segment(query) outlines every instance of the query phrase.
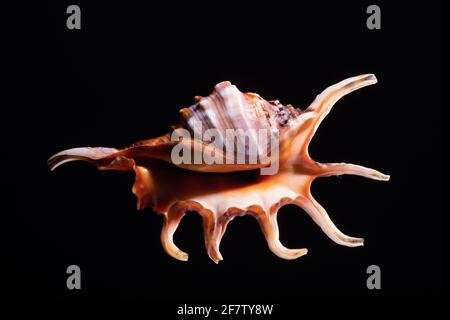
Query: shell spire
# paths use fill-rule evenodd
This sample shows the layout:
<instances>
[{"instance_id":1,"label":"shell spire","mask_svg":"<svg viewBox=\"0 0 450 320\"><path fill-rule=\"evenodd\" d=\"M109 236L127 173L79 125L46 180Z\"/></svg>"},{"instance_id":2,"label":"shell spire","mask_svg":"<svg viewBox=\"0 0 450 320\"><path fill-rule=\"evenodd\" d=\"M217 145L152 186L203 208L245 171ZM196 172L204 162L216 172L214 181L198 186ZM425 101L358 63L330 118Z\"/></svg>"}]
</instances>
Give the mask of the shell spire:
<instances>
[{"instance_id":1,"label":"shell spire","mask_svg":"<svg viewBox=\"0 0 450 320\"><path fill-rule=\"evenodd\" d=\"M315 200L310 191L311 185L316 178L335 175L352 174L382 181L389 181L389 176L375 170L347 163L318 163L309 157L308 146L320 124L336 102L347 93L378 82L372 73L346 79L324 90L304 112L289 105L285 106L276 100L268 101L253 93L243 93L227 81L218 84L208 97L196 96L194 105L180 110L181 120L169 133L160 137L138 142L125 149L84 147L66 150L58 153L49 159L49 165L53 169L66 162L77 160L88 161L103 170L134 171L136 178L132 190L137 197L137 208L141 209L149 207L164 217L161 240L164 249L170 256L185 262L189 256L174 244L173 237L186 211L195 211L202 215L206 250L209 256L216 263L223 259L219 249L221 240L229 223L237 216L250 215L257 219L271 252L284 259L295 259L307 254L307 249L288 249L280 242L277 215L279 208L287 204L293 204L301 208L315 221L328 237L338 244L350 247L363 246L363 239L347 236L334 225L324 208ZM199 152L203 155L213 152L215 160L224 160L212 163L187 163L174 161L174 151L179 149L189 154ZM254 139L256 147L253 151L248 148L231 151L217 146L235 147L240 143L237 136L232 145L224 143L229 140L227 130L247 130L246 141ZM204 130L213 129L215 139L195 137L197 124L202 124ZM256 162L251 163L232 163L241 156L246 160L255 155ZM277 162L275 174L261 175L263 170L273 166ZM266 139L258 140L255 133L265 131ZM278 142L276 153L267 146L273 146L273 140ZM265 159L261 157L267 149L271 151ZM179 140L180 134L187 133L191 135Z\"/></svg>"}]
</instances>

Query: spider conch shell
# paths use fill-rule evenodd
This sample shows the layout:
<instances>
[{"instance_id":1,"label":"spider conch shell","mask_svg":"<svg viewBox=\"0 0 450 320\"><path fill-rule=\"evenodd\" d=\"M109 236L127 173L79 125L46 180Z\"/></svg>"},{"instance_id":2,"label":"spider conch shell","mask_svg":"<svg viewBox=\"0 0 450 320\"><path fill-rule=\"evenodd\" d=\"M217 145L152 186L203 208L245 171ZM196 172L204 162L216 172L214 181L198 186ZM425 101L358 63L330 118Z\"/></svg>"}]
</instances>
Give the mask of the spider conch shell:
<instances>
[{"instance_id":1,"label":"spider conch shell","mask_svg":"<svg viewBox=\"0 0 450 320\"><path fill-rule=\"evenodd\" d=\"M267 101L253 93L243 93L227 81L218 84L208 97L195 97L195 105L180 110L181 120L168 134L152 139L141 141L123 149L96 147L86 147L70 149L57 153L48 160L51 170L68 161L81 160L88 161L103 170L134 171L136 176L132 191L137 197L137 209L149 207L164 217L161 239L163 247L168 254L176 259L186 261L189 255L181 250L173 243L173 235L186 211L197 211L203 219L205 243L208 255L216 263L223 259L218 247L229 222L235 217L248 214L256 218L273 253L284 259L296 259L306 254L308 249L288 249L280 242L277 221L277 213L280 207L287 204L295 204L304 210L332 240L341 245L352 247L363 245L363 239L346 236L333 224L324 208L314 199L310 191L311 184L318 177L347 174L358 175L377 180L387 181L390 177L375 170L352 164L342 163L319 163L311 159L308 152L308 146L320 123L339 99L350 92L378 82L373 74L366 74L344 80L328 88L319 95L304 112L289 105L285 106L278 101ZM219 162L210 164L202 163L181 163L173 161L172 152L176 146L182 146L193 152L205 152L215 146L211 141L206 142L195 138L171 139L178 130L194 131L195 120L203 125L203 129L217 129L216 141L226 139L225 133L226 129L249 129L249 139L254 138L255 130L265 129L268 139L257 143L255 163ZM276 160L271 152L267 152L267 157L260 157L271 140L279 142ZM262 170L271 166L277 161L277 173L270 175L261 175ZM226 160L226 150L214 148L215 156ZM236 150L230 160L235 160L239 156ZM244 156L249 157L248 149L243 149Z\"/></svg>"}]
</instances>

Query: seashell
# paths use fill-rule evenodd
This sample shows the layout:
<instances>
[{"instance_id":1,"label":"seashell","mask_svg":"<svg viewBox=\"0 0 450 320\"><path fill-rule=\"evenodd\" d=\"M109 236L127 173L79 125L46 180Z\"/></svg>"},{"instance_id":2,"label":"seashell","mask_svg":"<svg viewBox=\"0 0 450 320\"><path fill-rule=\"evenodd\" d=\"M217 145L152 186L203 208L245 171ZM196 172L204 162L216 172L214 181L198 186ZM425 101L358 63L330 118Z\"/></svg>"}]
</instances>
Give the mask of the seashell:
<instances>
[{"instance_id":1,"label":"seashell","mask_svg":"<svg viewBox=\"0 0 450 320\"><path fill-rule=\"evenodd\" d=\"M161 239L164 250L175 259L186 261L189 255L181 250L173 243L173 236L182 218L187 211L196 211L202 216L206 249L209 256L216 263L223 259L219 249L220 243L228 224L237 216L249 214L258 221L271 251L283 259L296 259L306 254L308 249L288 249L280 242L277 215L279 208L287 204L293 204L303 209L320 227L329 238L341 245L352 247L363 245L363 239L347 236L334 225L324 208L315 200L310 191L311 184L316 178L335 175L352 174L383 181L389 180L389 176L375 170L352 164L342 163L318 163L309 157L308 146L317 128L336 102L345 95L355 90L378 82L373 74L366 74L344 80L324 90L304 112L290 105L284 106L278 100L268 101L254 93L243 93L227 81L218 84L208 97L195 97L195 103L191 106L180 110L181 120L166 135L138 142L124 149L96 147L86 147L70 149L57 153L47 161L52 170L64 163L76 160L88 161L102 170L135 171L135 182L131 190L137 197L137 208L141 209L149 207L164 217ZM212 163L198 162L190 163L174 161L175 149L194 155L212 154L217 161ZM254 143L255 148L236 148L240 137L230 140L226 133L230 130L242 129L248 133L245 138ZM214 140L196 137L195 125L200 124L205 130L214 129ZM265 139L257 139L256 134L261 131L266 135ZM275 167L273 174L262 174L264 170ZM243 158L256 160L239 162Z\"/></svg>"}]
</instances>

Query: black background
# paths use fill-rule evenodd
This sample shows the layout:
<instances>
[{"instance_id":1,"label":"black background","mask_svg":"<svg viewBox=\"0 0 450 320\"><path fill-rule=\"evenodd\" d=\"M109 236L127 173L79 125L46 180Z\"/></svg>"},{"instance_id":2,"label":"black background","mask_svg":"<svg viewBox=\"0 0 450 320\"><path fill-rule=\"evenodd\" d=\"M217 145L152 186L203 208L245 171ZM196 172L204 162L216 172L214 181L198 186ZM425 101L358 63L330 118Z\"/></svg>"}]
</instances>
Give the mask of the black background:
<instances>
[{"instance_id":1,"label":"black background","mask_svg":"<svg viewBox=\"0 0 450 320\"><path fill-rule=\"evenodd\" d=\"M9 297L77 298L82 297L136 297L184 302L295 301L305 295L434 295L442 292L446 280L445 259L444 156L444 113L443 6L438 2L429 1L421 4L376 2L382 10L382 30L366 29L366 9L371 1L288 5L276 1L270 5L255 4L246 8L239 4L228 2L215 5L181 5L174 2L163 8L153 5L121 3L81 3L82 30L66 29L66 6L73 3L54 1L33 8L24 6L11 27L13 53L6 63L12 70L7 89L13 98L4 105L2 119L3 204L0 224L2 240L2 293ZM175 236L178 246L190 254L189 262L180 262L166 255L160 243L161 218L150 210L136 211L136 198L130 191L135 177L129 173L99 171L85 163L70 163L53 172L48 171L46 160L60 150L77 146L110 146L119 147L164 133L177 118L177 110L191 104L194 95L208 95L217 82L229 80L243 91L257 92L267 99L276 99L303 109L326 87L348 77L365 73L376 73L379 83L346 96L336 106L317 132L310 149L313 158L323 162L344 161L371 167L391 175L391 182L381 182L350 176L316 180L312 192L340 229L349 235L365 237L365 247L347 248L334 244L298 207L282 207L278 217L282 242L288 247L308 247L309 255L293 261L282 260L271 253L256 222L250 217L237 218L229 226L221 245L224 261L216 265L209 259L204 248L201 217L194 213L186 215ZM69 291L66 287L66 267L72 264L80 265L82 272L82 291ZM366 286L366 267L373 264L380 265L382 273L382 290L369 291Z\"/></svg>"}]
</instances>

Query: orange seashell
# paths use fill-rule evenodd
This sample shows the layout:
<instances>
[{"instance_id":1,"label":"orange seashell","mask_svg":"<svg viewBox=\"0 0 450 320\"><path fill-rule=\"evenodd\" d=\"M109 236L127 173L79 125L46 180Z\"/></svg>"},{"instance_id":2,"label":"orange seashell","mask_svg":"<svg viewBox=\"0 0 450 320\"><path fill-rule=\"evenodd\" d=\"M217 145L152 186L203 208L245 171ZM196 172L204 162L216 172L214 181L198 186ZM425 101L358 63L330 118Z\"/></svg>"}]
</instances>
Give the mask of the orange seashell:
<instances>
[{"instance_id":1,"label":"orange seashell","mask_svg":"<svg viewBox=\"0 0 450 320\"><path fill-rule=\"evenodd\" d=\"M88 161L103 170L135 171L136 178L132 191L137 197L137 209L149 207L165 217L161 237L162 245L168 254L179 260L187 260L189 256L174 244L173 235L186 211L196 211L203 217L205 244L209 257L216 263L223 259L219 250L220 242L228 224L234 217L247 214L252 215L258 222L272 252L283 259L295 259L306 254L307 249L289 249L280 244L277 214L280 207L287 204L294 204L304 209L329 237L338 244L351 247L363 245L363 239L350 237L342 233L333 223L325 210L311 195L310 188L313 181L318 177L347 174L358 175L377 180L387 181L390 177L375 170L347 163L319 163L311 159L308 152L308 146L317 128L336 102L343 96L355 90L378 82L373 74L367 74L350 78L333 85L321 93L305 111L281 104L277 101L268 101L253 93L242 93L228 81L217 84L212 93L206 97L195 97L195 105L180 110L181 120L166 135L136 143L125 149L87 147L70 149L57 153L48 160L51 170L68 161L81 160ZM174 149L193 154L212 154L217 161L212 163L190 163L174 161ZM227 134L229 129L246 131L245 139L254 142L255 148L237 148L239 137L233 137L232 144L223 143L229 141ZM202 124L205 130L214 129L214 139L196 139L195 122ZM262 171L276 166L276 173L269 175L261 175ZM174 139L180 132L189 133L189 137ZM236 160L252 158L256 161L242 163ZM263 131L265 139L258 139L256 133ZM272 147L275 141L277 145L276 153Z\"/></svg>"}]
</instances>

